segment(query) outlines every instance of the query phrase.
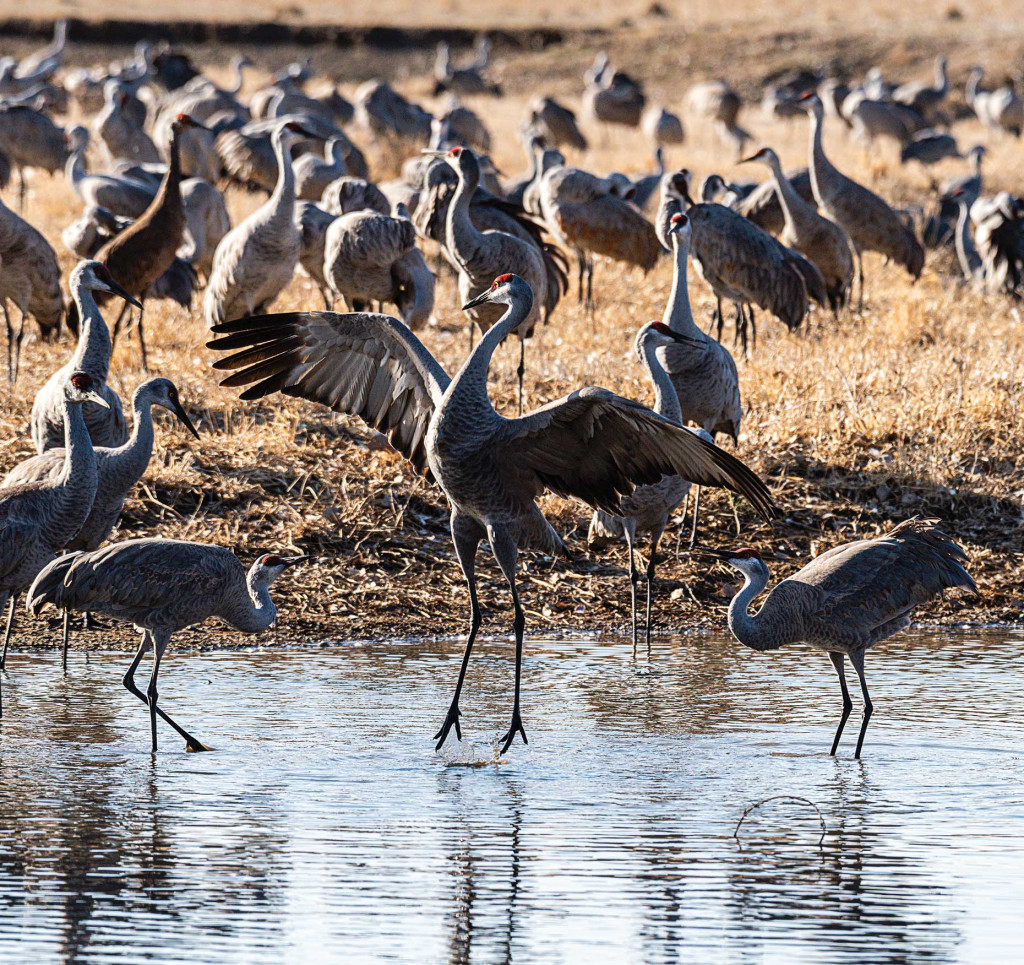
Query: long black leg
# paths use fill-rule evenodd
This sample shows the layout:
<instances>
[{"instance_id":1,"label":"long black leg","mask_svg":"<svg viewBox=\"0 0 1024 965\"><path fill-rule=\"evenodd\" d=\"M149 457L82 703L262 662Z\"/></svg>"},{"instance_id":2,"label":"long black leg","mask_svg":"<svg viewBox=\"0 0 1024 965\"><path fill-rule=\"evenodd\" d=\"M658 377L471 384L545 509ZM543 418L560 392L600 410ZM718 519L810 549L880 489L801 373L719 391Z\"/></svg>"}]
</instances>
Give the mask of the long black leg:
<instances>
[{"instance_id":1,"label":"long black leg","mask_svg":"<svg viewBox=\"0 0 1024 965\"><path fill-rule=\"evenodd\" d=\"M584 304L584 275L585 271L584 258L584 254L581 250L577 252L578 274L578 304Z\"/></svg>"},{"instance_id":2,"label":"long black leg","mask_svg":"<svg viewBox=\"0 0 1024 965\"><path fill-rule=\"evenodd\" d=\"M651 647L652 612L653 589L655 574L657 550L663 529L659 529L652 533L649 559L646 574L647 593L646 618L646 648L648 661L650 659Z\"/></svg>"},{"instance_id":3,"label":"long black leg","mask_svg":"<svg viewBox=\"0 0 1024 965\"><path fill-rule=\"evenodd\" d=\"M833 743L830 752L830 756L835 756L845 726L852 710L852 701L849 694L844 669L844 654L830 651L828 655L834 667L840 683L843 697L843 709L841 718L835 734Z\"/></svg>"},{"instance_id":4,"label":"long black leg","mask_svg":"<svg viewBox=\"0 0 1024 965\"><path fill-rule=\"evenodd\" d=\"M593 256L587 253L586 273L587 277L586 306L588 312L593 315L595 308L592 289L594 266Z\"/></svg>"},{"instance_id":5,"label":"long black leg","mask_svg":"<svg viewBox=\"0 0 1024 965\"><path fill-rule=\"evenodd\" d=\"M3 300L3 310L5 319L7 340L7 362L8 378L9 384L13 385L14 381L13 366L14 332L10 317L9 308L6 299Z\"/></svg>"},{"instance_id":6,"label":"long black leg","mask_svg":"<svg viewBox=\"0 0 1024 965\"><path fill-rule=\"evenodd\" d=\"M520 357L517 369L518 385L518 413L521 417L523 413L523 383L525 368L525 340L520 339Z\"/></svg>"},{"instance_id":7,"label":"long black leg","mask_svg":"<svg viewBox=\"0 0 1024 965\"><path fill-rule=\"evenodd\" d=\"M700 503L701 485L695 487L692 524L689 546L690 550L695 546L698 530L699 507Z\"/></svg>"},{"instance_id":8,"label":"long black leg","mask_svg":"<svg viewBox=\"0 0 1024 965\"><path fill-rule=\"evenodd\" d=\"M522 737L524 744L529 744L521 718L520 707L521 677L525 615L520 602L516 586L515 575L518 547L517 539L506 531L499 531L488 527L488 538L493 552L510 587L514 611L514 629L516 641L516 652L514 698L510 727L502 739L500 753L506 753L518 732Z\"/></svg>"},{"instance_id":9,"label":"long black leg","mask_svg":"<svg viewBox=\"0 0 1024 965\"><path fill-rule=\"evenodd\" d=\"M12 633L17 594L12 593L9 599L9 608L4 637L2 654L0 654L0 671L5 670L7 652Z\"/></svg>"},{"instance_id":10,"label":"long black leg","mask_svg":"<svg viewBox=\"0 0 1024 965\"><path fill-rule=\"evenodd\" d=\"M111 337L112 350L116 343L122 328L122 324L126 313L128 314L130 324L130 315L131 311L128 303L124 302L113 326Z\"/></svg>"},{"instance_id":11,"label":"long black leg","mask_svg":"<svg viewBox=\"0 0 1024 965\"><path fill-rule=\"evenodd\" d=\"M850 654L850 661L858 675L864 702L864 714L855 752L855 759L860 759L861 751L869 721L873 711L873 705L871 701L866 683L864 671L864 654L862 650Z\"/></svg>"},{"instance_id":12,"label":"long black leg","mask_svg":"<svg viewBox=\"0 0 1024 965\"><path fill-rule=\"evenodd\" d=\"M143 634L139 649L123 679L124 686L136 697L145 704L150 705L150 700L136 685L134 681L134 675L143 656L150 648L149 635L148 631ZM186 746L188 750L197 752L209 750L203 744L182 728L153 702L152 706L156 714L174 729L181 736L186 740Z\"/></svg>"},{"instance_id":13,"label":"long black leg","mask_svg":"<svg viewBox=\"0 0 1024 965\"><path fill-rule=\"evenodd\" d=\"M69 612L66 608L63 612L62 627L62 671L66 676L67 670L67 659L69 644L70 629L69 622Z\"/></svg>"},{"instance_id":14,"label":"long black leg","mask_svg":"<svg viewBox=\"0 0 1024 965\"><path fill-rule=\"evenodd\" d=\"M138 315L137 331L139 340L141 360L142 367L144 372L149 372L147 353L143 328L144 310L140 309Z\"/></svg>"},{"instance_id":15,"label":"long black leg","mask_svg":"<svg viewBox=\"0 0 1024 965\"><path fill-rule=\"evenodd\" d=\"M637 653L637 601L636 597L639 574L635 564L635 550L634 546L635 536L635 527L632 519L626 519L624 523L624 527L629 559L629 574L631 601L632 629L632 656L635 661Z\"/></svg>"},{"instance_id":16,"label":"long black leg","mask_svg":"<svg viewBox=\"0 0 1024 965\"><path fill-rule=\"evenodd\" d=\"M440 751L453 725L456 731L457 739L461 740L460 716L459 701L472 649L482 621L475 580L475 557L481 536L473 524L467 527L453 516L451 526L456 554L468 584L471 608L471 625L455 691L450 707L441 728L433 737L437 742L435 750Z\"/></svg>"},{"instance_id":17,"label":"long black leg","mask_svg":"<svg viewBox=\"0 0 1024 965\"><path fill-rule=\"evenodd\" d=\"M756 349L757 330L756 327L756 319L752 305L748 304L746 307L749 314L750 327L751 333L751 348Z\"/></svg>"}]
</instances>

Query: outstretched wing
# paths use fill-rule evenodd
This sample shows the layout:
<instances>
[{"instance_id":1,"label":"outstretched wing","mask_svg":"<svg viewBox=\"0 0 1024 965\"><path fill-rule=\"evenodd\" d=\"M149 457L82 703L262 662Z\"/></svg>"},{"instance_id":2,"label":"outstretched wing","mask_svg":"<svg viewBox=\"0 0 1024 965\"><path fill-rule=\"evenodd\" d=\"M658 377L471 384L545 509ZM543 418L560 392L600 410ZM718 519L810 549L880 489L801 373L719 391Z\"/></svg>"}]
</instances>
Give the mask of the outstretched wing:
<instances>
[{"instance_id":1,"label":"outstretched wing","mask_svg":"<svg viewBox=\"0 0 1024 965\"><path fill-rule=\"evenodd\" d=\"M505 450L510 464L525 479L534 478L536 496L545 488L566 496L574 496L594 507L621 516L620 498L631 493L636 486L655 483L664 476L677 475L696 484L728 488L745 496L766 520L775 515L777 510L766 487L751 470L734 457L640 404L600 388L586 387L510 423L511 434Z\"/></svg>"},{"instance_id":2,"label":"outstretched wing","mask_svg":"<svg viewBox=\"0 0 1024 965\"><path fill-rule=\"evenodd\" d=\"M216 369L239 370L222 381L225 386L251 386L240 395L243 400L260 399L276 391L320 403L336 411L357 416L368 425L386 434L392 445L421 472L428 474L424 438L434 411L450 382L448 375L420 341L402 322L383 314L310 312L251 316L215 326L212 331L221 336L209 342L208 347L219 350L243 350L213 363Z\"/></svg>"}]
</instances>

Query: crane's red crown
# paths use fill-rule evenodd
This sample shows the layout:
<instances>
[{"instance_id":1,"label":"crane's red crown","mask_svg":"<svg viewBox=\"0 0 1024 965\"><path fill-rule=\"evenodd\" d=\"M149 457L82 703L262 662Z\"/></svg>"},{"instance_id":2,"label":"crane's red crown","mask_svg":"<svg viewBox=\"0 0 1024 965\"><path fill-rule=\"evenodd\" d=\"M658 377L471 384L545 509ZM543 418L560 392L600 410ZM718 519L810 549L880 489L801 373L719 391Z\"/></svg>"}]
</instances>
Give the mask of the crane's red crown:
<instances>
[{"instance_id":1,"label":"crane's red crown","mask_svg":"<svg viewBox=\"0 0 1024 965\"><path fill-rule=\"evenodd\" d=\"M461 154L465 148L458 146L450 149L448 153L450 157L458 158Z\"/></svg>"},{"instance_id":2,"label":"crane's red crown","mask_svg":"<svg viewBox=\"0 0 1024 965\"><path fill-rule=\"evenodd\" d=\"M670 220L671 224L678 224L685 227L689 220L686 214L678 213L674 214Z\"/></svg>"},{"instance_id":3,"label":"crane's red crown","mask_svg":"<svg viewBox=\"0 0 1024 965\"><path fill-rule=\"evenodd\" d=\"M93 385L92 377L85 373L77 373L71 377L71 383L78 391L87 391L91 389Z\"/></svg>"},{"instance_id":4,"label":"crane's red crown","mask_svg":"<svg viewBox=\"0 0 1024 965\"><path fill-rule=\"evenodd\" d=\"M807 101L814 97L815 95L813 91L805 91L799 98L800 101Z\"/></svg>"},{"instance_id":5,"label":"crane's red crown","mask_svg":"<svg viewBox=\"0 0 1024 965\"><path fill-rule=\"evenodd\" d=\"M514 276L510 273L506 273L496 277L492 285L492 290L503 284L511 281Z\"/></svg>"},{"instance_id":6,"label":"crane's red crown","mask_svg":"<svg viewBox=\"0 0 1024 965\"><path fill-rule=\"evenodd\" d=\"M101 262L96 265L93 273L101 280L108 283L112 283L114 280L107 266Z\"/></svg>"},{"instance_id":7,"label":"crane's red crown","mask_svg":"<svg viewBox=\"0 0 1024 965\"><path fill-rule=\"evenodd\" d=\"M279 557L273 554L266 554L258 561L265 566L273 566L280 565L282 561Z\"/></svg>"},{"instance_id":8,"label":"crane's red crown","mask_svg":"<svg viewBox=\"0 0 1024 965\"><path fill-rule=\"evenodd\" d=\"M741 548L733 554L734 558L745 559L753 559L751 558L761 559L760 553L752 548Z\"/></svg>"},{"instance_id":9,"label":"crane's red crown","mask_svg":"<svg viewBox=\"0 0 1024 965\"><path fill-rule=\"evenodd\" d=\"M666 335L671 335L672 333L671 329L665 324L659 321L656 321L650 324L653 330Z\"/></svg>"}]
</instances>

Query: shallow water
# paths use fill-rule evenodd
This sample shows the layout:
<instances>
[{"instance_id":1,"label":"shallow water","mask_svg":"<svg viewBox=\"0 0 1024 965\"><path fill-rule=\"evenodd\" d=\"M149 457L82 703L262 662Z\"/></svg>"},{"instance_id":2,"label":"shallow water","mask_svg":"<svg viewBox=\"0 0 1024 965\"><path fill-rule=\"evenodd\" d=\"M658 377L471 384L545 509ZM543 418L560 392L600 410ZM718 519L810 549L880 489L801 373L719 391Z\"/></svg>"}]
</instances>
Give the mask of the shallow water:
<instances>
[{"instance_id":1,"label":"shallow water","mask_svg":"<svg viewBox=\"0 0 1024 965\"><path fill-rule=\"evenodd\" d=\"M461 643L376 643L319 649L168 655L161 672L161 705L215 751L188 755L176 735L161 724L159 753L150 755L148 712L119 685L128 655L73 653L64 679L57 654L12 654L4 684L4 716L0 730L0 961L23 963L257 963L334 961L457 962L969 962L1018 960L1024 943L1024 662L1021 636L1000 632L954 636L904 635L869 655L867 673L876 707L861 762L850 760L859 723L858 701L837 760L826 756L841 702L827 657L798 648L760 656L720 638L661 638L650 663L633 661L623 640L528 640L523 704L530 748L514 747L506 763L472 768L448 766L431 748L458 671ZM513 647L506 641L484 641L474 656L463 701L465 735L486 758L509 713ZM738 842L731 836L744 807L775 794L799 795L818 804L828 828L822 845L815 811L799 803L768 803L747 817Z\"/></svg>"}]
</instances>

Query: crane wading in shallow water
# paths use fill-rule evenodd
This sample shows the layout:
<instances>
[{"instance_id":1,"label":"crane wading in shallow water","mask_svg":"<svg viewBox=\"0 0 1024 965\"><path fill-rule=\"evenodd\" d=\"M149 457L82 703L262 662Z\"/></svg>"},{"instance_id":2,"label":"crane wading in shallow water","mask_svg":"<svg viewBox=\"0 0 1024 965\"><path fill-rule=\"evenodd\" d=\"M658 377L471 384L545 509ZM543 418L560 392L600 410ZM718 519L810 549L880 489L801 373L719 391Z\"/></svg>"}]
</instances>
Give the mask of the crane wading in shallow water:
<instances>
[{"instance_id":1,"label":"crane wading in shallow water","mask_svg":"<svg viewBox=\"0 0 1024 965\"><path fill-rule=\"evenodd\" d=\"M496 347L522 324L533 308L533 290L520 276L503 274L490 287L464 306L464 311L486 303L507 306L503 317L488 329L454 378L449 376L416 336L397 319L377 314L292 313L245 318L215 326L210 349L242 351L213 363L215 368L241 370L223 380L225 386L252 385L240 397L250 401L278 392L314 401L360 418L373 428L386 432L394 448L443 490L451 506L451 529L456 553L470 589L471 627L452 704L436 737L439 751L453 726L461 740L459 700L472 647L482 619L476 591L475 558L480 542L487 540L510 588L515 617L516 659L512 720L500 746L504 754L518 732L527 741L520 713L520 685L525 617L514 579L519 548L532 547L552 555L567 555L566 546L534 502L546 490L580 499L595 509L622 515L621 497L672 474L705 485L726 487L744 495L767 520L776 510L766 486L740 461L640 404L600 388L586 387L515 420L501 417L487 395L487 372Z\"/></svg>"},{"instance_id":2,"label":"crane wading in shallow water","mask_svg":"<svg viewBox=\"0 0 1024 965\"><path fill-rule=\"evenodd\" d=\"M28 592L27 609L35 615L48 603L66 611L102 614L114 620L132 623L143 634L139 649L123 679L124 686L150 709L152 751L157 751L156 717L160 717L185 739L188 751L203 751L208 749L158 707L157 681L161 660L174 632L213 617L244 633L260 633L276 622L277 612L268 588L289 567L310 558L304 555L285 557L272 554L261 555L247 571L231 550L218 546L175 540L151 538L124 541L90 552L70 553L55 559L39 573ZM146 696L135 686L134 675L142 658L151 647L154 651L153 668Z\"/></svg>"},{"instance_id":3,"label":"crane wading in shallow water","mask_svg":"<svg viewBox=\"0 0 1024 965\"><path fill-rule=\"evenodd\" d=\"M864 700L864 714L854 757L859 758L873 707L864 677L864 652L909 626L914 609L950 588L962 587L977 595L977 586L962 564L968 559L963 549L938 528L939 520L914 517L903 522L882 538L845 543L822 554L773 588L756 615L748 615L748 606L768 584L769 571L761 556L751 548L734 551L694 550L695 554L721 560L743 573L745 583L729 604L729 628L738 641L756 651L774 650L800 640L827 652L839 678L844 706L830 753L834 756L852 707L844 672L844 655L848 657L858 676Z\"/></svg>"}]
</instances>

